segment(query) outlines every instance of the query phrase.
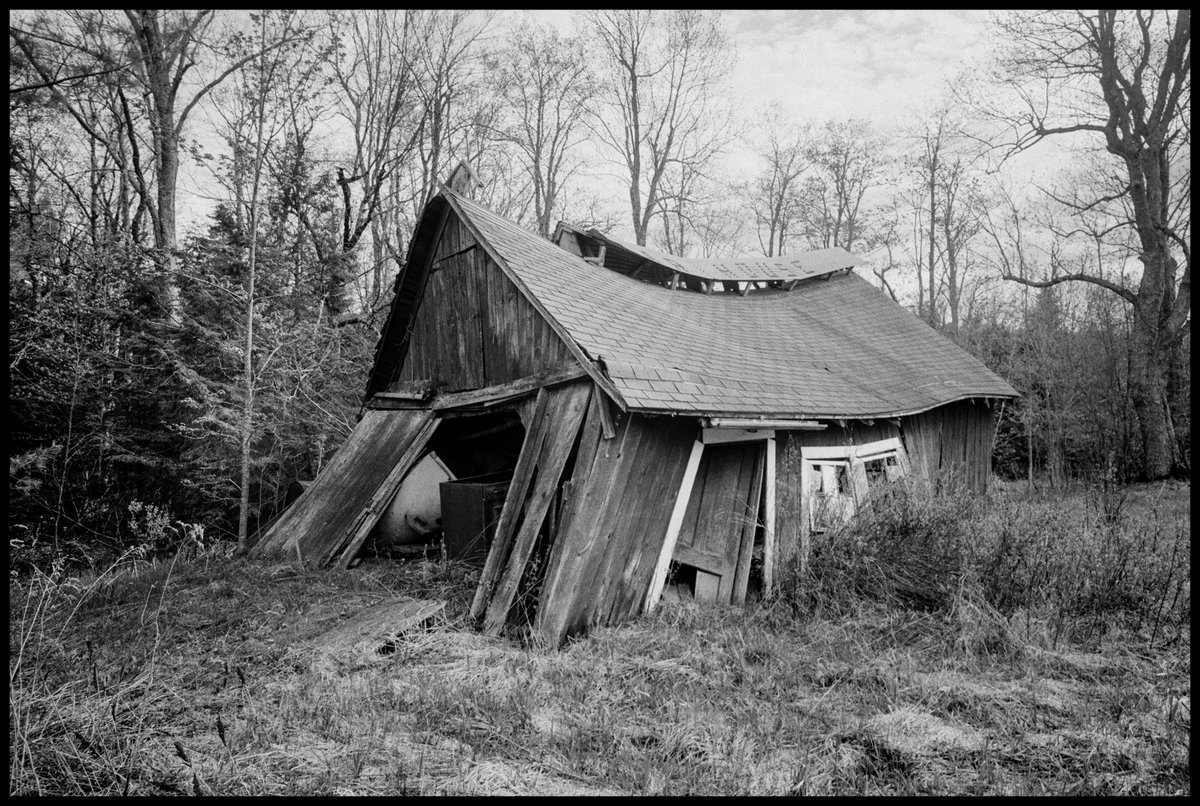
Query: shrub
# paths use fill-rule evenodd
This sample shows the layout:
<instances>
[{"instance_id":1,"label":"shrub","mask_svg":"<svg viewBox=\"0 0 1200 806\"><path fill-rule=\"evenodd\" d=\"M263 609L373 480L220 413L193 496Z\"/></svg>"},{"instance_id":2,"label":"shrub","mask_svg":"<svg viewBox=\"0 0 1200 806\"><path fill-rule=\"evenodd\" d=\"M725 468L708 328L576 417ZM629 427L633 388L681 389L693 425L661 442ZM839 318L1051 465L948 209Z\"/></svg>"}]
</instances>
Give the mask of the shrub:
<instances>
[{"instance_id":1,"label":"shrub","mask_svg":"<svg viewBox=\"0 0 1200 806\"><path fill-rule=\"evenodd\" d=\"M1113 628L1134 631L1150 642L1177 640L1190 624L1190 523L1187 513L1172 513L1162 494L1131 507L1129 489L1116 490L1104 485L1063 495L975 496L952 492L932 495L927 486L900 484L887 487L845 525L812 538L807 565L794 556L781 570L780 597L801 615L834 615L852 612L864 601L921 612L940 612L953 622L962 613L990 613L1002 621L1023 613L1028 629L1034 618L1050 626L1052 640L1097 641Z\"/></svg>"},{"instance_id":2,"label":"shrub","mask_svg":"<svg viewBox=\"0 0 1200 806\"><path fill-rule=\"evenodd\" d=\"M812 538L810 560L802 570L798 556L783 570L781 591L801 612L851 610L855 601L863 599L924 611L946 611L961 588L965 570L963 512L971 507L970 499L960 495L932 495L925 487L912 484L895 484L881 490L847 524Z\"/></svg>"}]
</instances>

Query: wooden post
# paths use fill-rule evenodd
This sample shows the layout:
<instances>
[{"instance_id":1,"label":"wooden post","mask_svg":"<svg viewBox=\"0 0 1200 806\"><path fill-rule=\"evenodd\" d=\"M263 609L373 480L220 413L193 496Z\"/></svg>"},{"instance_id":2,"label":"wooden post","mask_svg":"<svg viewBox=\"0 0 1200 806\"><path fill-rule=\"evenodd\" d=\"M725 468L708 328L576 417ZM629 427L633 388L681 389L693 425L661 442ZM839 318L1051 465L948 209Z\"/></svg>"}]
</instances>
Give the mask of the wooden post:
<instances>
[{"instance_id":1,"label":"wooden post","mask_svg":"<svg viewBox=\"0 0 1200 806\"><path fill-rule=\"evenodd\" d=\"M773 591L773 584L775 553L776 495L776 444L774 436L766 440L765 463L765 478L763 576L764 598L770 598Z\"/></svg>"},{"instance_id":2,"label":"wooden post","mask_svg":"<svg viewBox=\"0 0 1200 806\"><path fill-rule=\"evenodd\" d=\"M670 564L699 466L704 446L700 440L695 440L669 522L663 545L644 607L645 612L651 612L657 604L665 583Z\"/></svg>"}]
</instances>

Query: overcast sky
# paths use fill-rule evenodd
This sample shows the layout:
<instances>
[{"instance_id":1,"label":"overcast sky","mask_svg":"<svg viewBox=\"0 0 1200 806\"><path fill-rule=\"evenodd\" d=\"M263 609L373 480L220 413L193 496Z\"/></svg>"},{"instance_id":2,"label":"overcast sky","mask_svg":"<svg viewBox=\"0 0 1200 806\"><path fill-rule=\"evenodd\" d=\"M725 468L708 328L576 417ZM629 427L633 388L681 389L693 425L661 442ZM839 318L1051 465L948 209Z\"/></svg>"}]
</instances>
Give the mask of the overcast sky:
<instances>
[{"instance_id":1,"label":"overcast sky","mask_svg":"<svg viewBox=\"0 0 1200 806\"><path fill-rule=\"evenodd\" d=\"M817 119L865 117L887 130L904 124L910 115L940 94L946 80L986 51L988 11L884 10L763 10L723 12L737 55L730 86L731 94L749 111L775 99L797 118ZM532 11L534 16L566 33L573 33L572 11Z\"/></svg>"},{"instance_id":2,"label":"overcast sky","mask_svg":"<svg viewBox=\"0 0 1200 806\"><path fill-rule=\"evenodd\" d=\"M777 100L796 116L819 118L866 117L886 130L903 125L913 112L940 95L945 82L986 48L987 11L883 10L824 11L772 10L726 12L738 56L732 83L736 97L762 102Z\"/></svg>"},{"instance_id":3,"label":"overcast sky","mask_svg":"<svg viewBox=\"0 0 1200 806\"><path fill-rule=\"evenodd\" d=\"M796 120L821 120L854 117L867 118L885 135L896 135L944 92L945 81L986 54L988 48L987 11L881 10L763 10L759 11L724 11L723 16L737 55L728 89L742 119L749 120L763 104L776 100ZM505 24L518 24L527 14L568 34L574 33L577 14L567 10L501 11L495 35L502 36ZM757 169L747 150L736 148L726 156L720 172L728 176ZM183 201L193 219L208 212L212 200L197 198ZM185 190L197 190L206 182L202 176L184 177ZM610 174L610 165L588 165L590 174ZM615 202L624 196L615 185ZM197 169L187 165L185 173L195 174Z\"/></svg>"}]
</instances>

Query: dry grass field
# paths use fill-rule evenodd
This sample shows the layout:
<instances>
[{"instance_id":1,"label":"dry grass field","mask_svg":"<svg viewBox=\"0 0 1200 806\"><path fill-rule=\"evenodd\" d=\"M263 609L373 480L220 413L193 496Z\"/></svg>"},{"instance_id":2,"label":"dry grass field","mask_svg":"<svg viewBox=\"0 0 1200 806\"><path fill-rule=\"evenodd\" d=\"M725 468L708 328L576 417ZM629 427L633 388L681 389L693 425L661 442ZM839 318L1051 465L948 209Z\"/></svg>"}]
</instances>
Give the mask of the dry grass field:
<instances>
[{"instance_id":1,"label":"dry grass field","mask_svg":"<svg viewBox=\"0 0 1200 806\"><path fill-rule=\"evenodd\" d=\"M1010 486L984 499L893 502L815 549L811 568L785 575L777 598L735 609L668 601L652 615L619 627L601 628L554 653L482 636L464 626L475 573L463 566L434 562L370 563L342 572L246 562L203 550L153 562L125 562L89 577L40 576L10 581L10 794L1014 794L1190 794L1190 508L1187 484L1041 494ZM438 618L366 655L322 653L317 639L365 607L400 596L447 602Z\"/></svg>"}]
</instances>

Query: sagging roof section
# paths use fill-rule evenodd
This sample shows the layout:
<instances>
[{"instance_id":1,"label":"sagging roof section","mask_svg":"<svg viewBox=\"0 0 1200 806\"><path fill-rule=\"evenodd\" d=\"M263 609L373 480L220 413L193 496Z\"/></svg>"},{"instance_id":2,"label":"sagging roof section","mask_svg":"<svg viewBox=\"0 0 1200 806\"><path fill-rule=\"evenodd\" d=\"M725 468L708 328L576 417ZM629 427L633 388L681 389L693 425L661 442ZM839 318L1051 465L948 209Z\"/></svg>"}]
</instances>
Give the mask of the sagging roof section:
<instances>
[{"instance_id":1,"label":"sagging roof section","mask_svg":"<svg viewBox=\"0 0 1200 806\"><path fill-rule=\"evenodd\" d=\"M426 210L425 217L439 217L448 199L537 308L604 370L610 385L633 411L685 415L824 419L902 416L964 399L1016 397L1016 390L974 358L852 272L829 273L796 285L793 290L763 289L745 297L735 294L682 294L594 264L445 188ZM435 237L423 219L414 239ZM399 341L385 330L378 355L383 356L385 342ZM413 244L409 256L430 248Z\"/></svg>"},{"instance_id":2,"label":"sagging roof section","mask_svg":"<svg viewBox=\"0 0 1200 806\"><path fill-rule=\"evenodd\" d=\"M841 247L824 248L792 255L773 257L758 256L714 259L682 258L645 247L619 241L595 229L582 230L560 222L553 237L556 243L572 252L577 247L584 258L598 257L603 246L602 267L640 279L653 279L674 273L703 282L712 281L723 283L774 283L799 281L849 269L864 261ZM658 270L650 274L652 268Z\"/></svg>"}]
</instances>

